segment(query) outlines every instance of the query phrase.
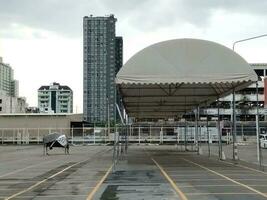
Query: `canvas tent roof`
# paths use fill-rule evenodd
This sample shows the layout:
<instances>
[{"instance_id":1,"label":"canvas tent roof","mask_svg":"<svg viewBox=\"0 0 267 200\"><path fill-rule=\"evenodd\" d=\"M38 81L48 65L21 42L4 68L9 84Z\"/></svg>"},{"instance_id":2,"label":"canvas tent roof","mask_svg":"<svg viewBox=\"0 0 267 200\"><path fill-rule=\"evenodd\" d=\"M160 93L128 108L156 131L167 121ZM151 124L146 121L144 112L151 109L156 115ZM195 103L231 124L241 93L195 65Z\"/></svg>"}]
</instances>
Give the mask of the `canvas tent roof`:
<instances>
[{"instance_id":1,"label":"canvas tent roof","mask_svg":"<svg viewBox=\"0 0 267 200\"><path fill-rule=\"evenodd\" d=\"M157 43L146 48L140 51L131 58L127 62L118 73L116 78L116 82L122 95L124 105L127 112L130 116L138 118L157 118L174 117L183 113L190 111L199 105L205 104L215 100L232 92L233 88L240 89L245 87L253 82L257 81L257 76L255 72L243 58L230 49L216 43L208 41L195 39L176 39Z\"/></svg>"}]
</instances>

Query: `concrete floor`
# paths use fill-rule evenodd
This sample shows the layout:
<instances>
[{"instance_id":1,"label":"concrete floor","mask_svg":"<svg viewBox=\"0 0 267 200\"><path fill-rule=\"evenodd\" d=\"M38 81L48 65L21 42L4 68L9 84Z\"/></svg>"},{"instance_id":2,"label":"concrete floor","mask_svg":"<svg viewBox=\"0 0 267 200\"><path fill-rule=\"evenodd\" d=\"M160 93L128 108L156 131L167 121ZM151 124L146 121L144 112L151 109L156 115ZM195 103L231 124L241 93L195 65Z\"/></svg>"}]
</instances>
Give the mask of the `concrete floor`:
<instances>
[{"instance_id":1,"label":"concrete floor","mask_svg":"<svg viewBox=\"0 0 267 200\"><path fill-rule=\"evenodd\" d=\"M210 159L206 156L200 156L190 152L181 152L176 146L168 146L130 145L127 156L123 156L116 166L116 173L109 173L107 177L105 176L112 163L112 147L108 146L87 146L71 147L71 155L64 155L62 149L56 149L51 152L50 156L42 156L42 146L0 146L0 199L81 199L85 199L94 191L96 191L93 199L100 199L104 200L113 199L132 199L136 200L147 199L159 200L170 199L194 200L215 199L238 199L242 200L267 199L267 173L258 171L254 168L250 166L236 165L220 161L216 159Z\"/></svg>"},{"instance_id":2,"label":"concrete floor","mask_svg":"<svg viewBox=\"0 0 267 200\"><path fill-rule=\"evenodd\" d=\"M257 153L257 145L256 143L252 143L246 142L248 143L243 142L245 143L239 143L238 148L238 156L240 160L244 161L249 163L258 164ZM229 145L223 144L223 150L225 154L226 158L232 159L233 157L233 146L234 145L230 144ZM262 164L264 165L266 170L267 170L267 149L262 148L261 150L262 152ZM210 146L211 148L211 154L217 156L218 156L218 144L215 144L215 143ZM208 148L207 144L202 144L203 152L204 154L208 155Z\"/></svg>"},{"instance_id":3,"label":"concrete floor","mask_svg":"<svg viewBox=\"0 0 267 200\"><path fill-rule=\"evenodd\" d=\"M219 161L216 159L210 159L206 156L199 156L194 153L177 151L177 147L171 146L130 146L127 157L119 162L116 173L110 174L103 184L94 199L173 199L188 199L192 200L225 199L241 199L239 200L267 199L267 173L260 172L253 168L247 168L247 166L237 166L233 164ZM176 187L171 186L171 182L175 184ZM166 177L163 173L168 174ZM107 198L108 196L114 198Z\"/></svg>"},{"instance_id":4,"label":"concrete floor","mask_svg":"<svg viewBox=\"0 0 267 200\"><path fill-rule=\"evenodd\" d=\"M41 200L46 199L86 199L88 195L106 172L112 162L111 158L112 152L109 150L113 147L103 146L91 146L71 147L70 151L70 155L64 155L63 149L53 149L49 156L42 156L42 146L0 146L0 199L4 199L25 190L36 184L41 183L30 190L23 193L10 199L36 199ZM72 164L74 166L68 169ZM61 171L67 168L67 170L61 172ZM56 176L50 177L56 174Z\"/></svg>"}]
</instances>

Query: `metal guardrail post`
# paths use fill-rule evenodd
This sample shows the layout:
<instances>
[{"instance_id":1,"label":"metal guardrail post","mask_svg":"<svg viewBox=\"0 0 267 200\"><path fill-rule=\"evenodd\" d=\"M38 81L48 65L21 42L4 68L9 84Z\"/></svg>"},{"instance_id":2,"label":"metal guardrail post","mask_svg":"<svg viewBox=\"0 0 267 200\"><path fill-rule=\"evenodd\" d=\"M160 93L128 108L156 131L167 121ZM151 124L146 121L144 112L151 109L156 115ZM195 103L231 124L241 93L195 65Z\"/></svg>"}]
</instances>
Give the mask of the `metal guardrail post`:
<instances>
[{"instance_id":1,"label":"metal guardrail post","mask_svg":"<svg viewBox=\"0 0 267 200\"><path fill-rule=\"evenodd\" d=\"M219 139L218 144L219 150L218 148L219 159L222 159L222 133L220 123L220 107L219 105L220 103L218 98L217 102L218 102L217 109L217 113L218 121L217 119L218 126L217 124L218 128L218 137Z\"/></svg>"},{"instance_id":2,"label":"metal guardrail post","mask_svg":"<svg viewBox=\"0 0 267 200\"><path fill-rule=\"evenodd\" d=\"M187 151L187 126L186 121L185 119L184 126L184 141L185 151Z\"/></svg>"},{"instance_id":3,"label":"metal guardrail post","mask_svg":"<svg viewBox=\"0 0 267 200\"><path fill-rule=\"evenodd\" d=\"M260 169L264 169L262 167L262 154L261 143L259 129L259 106L258 91L258 82L256 82L256 98L257 102L256 111L256 127L257 143L257 154L258 160L260 167Z\"/></svg>"},{"instance_id":4,"label":"metal guardrail post","mask_svg":"<svg viewBox=\"0 0 267 200\"><path fill-rule=\"evenodd\" d=\"M93 138L93 143L95 144L96 143L96 139L95 128L93 131L94 140Z\"/></svg>"},{"instance_id":5,"label":"metal guardrail post","mask_svg":"<svg viewBox=\"0 0 267 200\"><path fill-rule=\"evenodd\" d=\"M38 127L37 132L37 144L39 144L40 138L40 129Z\"/></svg>"},{"instance_id":6,"label":"metal guardrail post","mask_svg":"<svg viewBox=\"0 0 267 200\"><path fill-rule=\"evenodd\" d=\"M196 137L197 139L196 134L197 136L196 132L196 124L195 127L192 127L194 126L190 127L190 139L191 143L190 141L191 146L190 144L191 148L192 153L193 152L195 147L196 147ZM193 137L193 142L192 140ZM194 128L195 130L193 130Z\"/></svg>"},{"instance_id":7,"label":"metal guardrail post","mask_svg":"<svg viewBox=\"0 0 267 200\"><path fill-rule=\"evenodd\" d=\"M201 127L201 123L199 123L200 119L200 108L198 105L198 117L197 115L198 119L198 136L199 134L198 141L198 150L199 154L202 154L202 150L201 146L202 142L202 134Z\"/></svg>"},{"instance_id":8,"label":"metal guardrail post","mask_svg":"<svg viewBox=\"0 0 267 200\"><path fill-rule=\"evenodd\" d=\"M160 134L160 144L163 144L163 127L161 125Z\"/></svg>"},{"instance_id":9,"label":"metal guardrail post","mask_svg":"<svg viewBox=\"0 0 267 200\"><path fill-rule=\"evenodd\" d=\"M126 125L126 129L125 142L125 154L127 154L128 148L128 137L129 127L130 126Z\"/></svg>"},{"instance_id":10,"label":"metal guardrail post","mask_svg":"<svg viewBox=\"0 0 267 200\"><path fill-rule=\"evenodd\" d=\"M152 129L151 131L151 124L150 126L149 132L150 136L150 143L152 143L152 131L151 133Z\"/></svg>"},{"instance_id":11,"label":"metal guardrail post","mask_svg":"<svg viewBox=\"0 0 267 200\"><path fill-rule=\"evenodd\" d=\"M120 146L121 148L120 143L120 132L118 132L117 135L117 148L118 146L117 151L117 155L116 160L118 161L119 160L120 152Z\"/></svg>"},{"instance_id":12,"label":"metal guardrail post","mask_svg":"<svg viewBox=\"0 0 267 200\"><path fill-rule=\"evenodd\" d=\"M195 111L195 141L197 154L199 154L199 139L198 124L198 119L199 107L197 107L197 109Z\"/></svg>"},{"instance_id":13,"label":"metal guardrail post","mask_svg":"<svg viewBox=\"0 0 267 200\"><path fill-rule=\"evenodd\" d=\"M13 133L12 142L14 145L15 141L15 129L13 129Z\"/></svg>"},{"instance_id":14,"label":"metal guardrail post","mask_svg":"<svg viewBox=\"0 0 267 200\"><path fill-rule=\"evenodd\" d=\"M244 135L243 124L241 124L241 133L242 141L244 141Z\"/></svg>"},{"instance_id":15,"label":"metal guardrail post","mask_svg":"<svg viewBox=\"0 0 267 200\"><path fill-rule=\"evenodd\" d=\"M82 136L83 146L85 142L84 139L85 141L84 130L84 123L82 126Z\"/></svg>"},{"instance_id":16,"label":"metal guardrail post","mask_svg":"<svg viewBox=\"0 0 267 200\"><path fill-rule=\"evenodd\" d=\"M139 137L138 135L139 144L140 146L141 138L141 129L140 125L138 131Z\"/></svg>"},{"instance_id":17,"label":"metal guardrail post","mask_svg":"<svg viewBox=\"0 0 267 200\"><path fill-rule=\"evenodd\" d=\"M3 133L1 133L2 137L1 136L2 141L2 145L4 141L4 130L3 128L1 132Z\"/></svg>"},{"instance_id":18,"label":"metal guardrail post","mask_svg":"<svg viewBox=\"0 0 267 200\"><path fill-rule=\"evenodd\" d=\"M72 139L71 143L73 146L73 138L74 140L73 133L73 126L71 129L71 135Z\"/></svg>"},{"instance_id":19,"label":"metal guardrail post","mask_svg":"<svg viewBox=\"0 0 267 200\"><path fill-rule=\"evenodd\" d=\"M117 151L116 150L116 144L117 146L116 141L116 129L114 133L114 137L113 152L113 157L112 162L113 160L112 164L113 162L112 169L113 174L116 170L116 155Z\"/></svg>"}]
</instances>

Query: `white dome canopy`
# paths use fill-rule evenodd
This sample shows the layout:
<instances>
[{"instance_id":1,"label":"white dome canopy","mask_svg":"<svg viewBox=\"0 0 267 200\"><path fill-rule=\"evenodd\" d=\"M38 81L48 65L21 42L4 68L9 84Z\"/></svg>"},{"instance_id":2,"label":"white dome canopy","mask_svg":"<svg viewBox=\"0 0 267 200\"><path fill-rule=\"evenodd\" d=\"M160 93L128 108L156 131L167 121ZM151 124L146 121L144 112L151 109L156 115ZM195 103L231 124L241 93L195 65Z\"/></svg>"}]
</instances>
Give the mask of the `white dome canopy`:
<instances>
[{"instance_id":1,"label":"white dome canopy","mask_svg":"<svg viewBox=\"0 0 267 200\"><path fill-rule=\"evenodd\" d=\"M196 39L175 39L154 44L138 52L126 62L116 76L116 81L122 94L124 105L130 116L141 116L142 113L145 117L168 116L177 115L177 113L188 111L201 104L213 101L217 98L232 92L233 88L238 89L245 87L258 79L257 75L247 62L239 55L230 49L214 42ZM185 98L187 98L187 102L183 104Z\"/></svg>"},{"instance_id":2,"label":"white dome canopy","mask_svg":"<svg viewBox=\"0 0 267 200\"><path fill-rule=\"evenodd\" d=\"M251 80L256 81L257 77L253 70L245 60L235 52L228 48L216 43L208 41L195 39L176 39L157 43L146 48L140 51L131 58L130 58L117 75L117 83L176 83L209 82L214 83L227 82L246 81Z\"/></svg>"}]
</instances>

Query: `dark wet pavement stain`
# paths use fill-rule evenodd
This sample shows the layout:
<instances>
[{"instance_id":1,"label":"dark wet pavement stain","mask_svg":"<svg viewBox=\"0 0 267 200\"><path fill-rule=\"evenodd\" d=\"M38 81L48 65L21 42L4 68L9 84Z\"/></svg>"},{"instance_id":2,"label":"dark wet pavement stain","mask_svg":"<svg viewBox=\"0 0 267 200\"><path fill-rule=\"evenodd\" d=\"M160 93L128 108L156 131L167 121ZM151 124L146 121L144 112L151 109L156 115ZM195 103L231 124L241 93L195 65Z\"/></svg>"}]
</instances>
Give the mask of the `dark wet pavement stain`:
<instances>
[{"instance_id":1,"label":"dark wet pavement stain","mask_svg":"<svg viewBox=\"0 0 267 200\"><path fill-rule=\"evenodd\" d=\"M100 200L117 200L120 198L116 197L117 195L117 191L118 185L108 185L101 197Z\"/></svg>"},{"instance_id":2,"label":"dark wet pavement stain","mask_svg":"<svg viewBox=\"0 0 267 200\"><path fill-rule=\"evenodd\" d=\"M158 172L157 170L122 170L109 175L103 185L105 188L101 196L94 199L109 200L128 199L132 200L147 199L154 199L152 200L161 199L177 199L176 195L169 185Z\"/></svg>"}]
</instances>

